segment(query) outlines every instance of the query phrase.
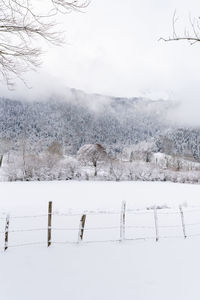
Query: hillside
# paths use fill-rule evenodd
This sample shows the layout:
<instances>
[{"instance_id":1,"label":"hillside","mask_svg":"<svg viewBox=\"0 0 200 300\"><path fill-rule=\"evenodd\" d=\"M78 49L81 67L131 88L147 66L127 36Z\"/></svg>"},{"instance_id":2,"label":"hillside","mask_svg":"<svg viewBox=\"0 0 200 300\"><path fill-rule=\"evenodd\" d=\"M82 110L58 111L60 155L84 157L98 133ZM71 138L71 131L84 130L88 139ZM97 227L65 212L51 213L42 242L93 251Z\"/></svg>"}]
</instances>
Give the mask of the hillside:
<instances>
[{"instance_id":1,"label":"hillside","mask_svg":"<svg viewBox=\"0 0 200 300\"><path fill-rule=\"evenodd\" d=\"M157 151L169 154L185 156L198 160L200 157L200 129L177 125L175 121L170 120L170 114L176 110L178 104L168 101L154 101L142 98L120 98L110 97L94 94L87 94L81 91L71 89L67 89L65 95L53 95L48 99L42 99L33 101L19 100L13 100L0 98L0 140L9 140L12 144L12 149L17 150L25 139L30 151L42 151L48 147L52 142L57 141L62 145L65 153L72 154L76 154L77 150L85 144L101 143L109 152L122 152L124 148L145 141L154 143Z\"/></svg>"},{"instance_id":2,"label":"hillside","mask_svg":"<svg viewBox=\"0 0 200 300\"><path fill-rule=\"evenodd\" d=\"M125 98L115 98L96 95L89 95L79 91L70 90L65 97L57 96L53 96L49 99L31 102L18 100L0 99L0 138L12 139L17 143L21 138L26 137L29 141L32 148L37 148L38 143L43 147L50 144L55 140L59 142L73 154L83 145L85 144L98 142L109 148L117 150L122 149L124 145L129 145L158 136L166 129L166 125L164 121L164 116L170 105L168 102L160 101L151 101L146 99L136 98L127 99Z\"/></svg>"}]
</instances>

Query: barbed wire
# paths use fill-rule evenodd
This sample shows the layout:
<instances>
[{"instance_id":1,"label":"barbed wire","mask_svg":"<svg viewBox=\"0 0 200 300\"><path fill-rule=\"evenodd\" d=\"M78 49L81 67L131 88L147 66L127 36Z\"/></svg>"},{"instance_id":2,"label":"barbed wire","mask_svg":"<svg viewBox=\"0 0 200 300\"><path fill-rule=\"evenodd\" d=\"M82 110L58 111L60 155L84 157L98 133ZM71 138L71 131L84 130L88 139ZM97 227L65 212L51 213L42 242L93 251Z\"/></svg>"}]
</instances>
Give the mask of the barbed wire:
<instances>
[{"instance_id":1,"label":"barbed wire","mask_svg":"<svg viewBox=\"0 0 200 300\"><path fill-rule=\"evenodd\" d=\"M165 214L178 214L181 212L175 208L165 207L163 208L159 206L154 206L156 207L150 207L139 209L126 209L126 214L136 214L140 215L141 214L152 214L155 208L157 209L157 213L160 215ZM68 217L81 216L82 214L93 215L120 215L121 211L91 211L83 210L83 211L63 213L61 213L57 211L52 213L52 216L57 217ZM33 218L39 218L48 217L48 214L37 214L33 215L10 215L10 219L14 219ZM200 212L200 206L194 206L186 207L182 206L184 209L184 213L193 213ZM0 220L5 220L5 219L7 215L6 213L2 213L0 217ZM195 209L190 209L193 208Z\"/></svg>"},{"instance_id":2,"label":"barbed wire","mask_svg":"<svg viewBox=\"0 0 200 300\"><path fill-rule=\"evenodd\" d=\"M87 240L83 242L83 240L81 243L76 241L51 241L52 246L53 245L55 244L66 245L85 245L89 244L108 243L118 243L123 242L119 239L109 239L107 240ZM38 242L27 242L16 244L9 244L9 248L23 247L28 246L45 245L48 243L44 242L40 242L42 241ZM155 240L155 237L153 236L143 236L145 237L126 238L122 241L125 242L134 241L138 241ZM176 235L172 236L166 235L162 235L164 236L159 236L159 240L164 239L183 239L183 235ZM200 233L195 233L197 234L191 234L186 236L186 238L196 237L200 237ZM1 247L1 251L5 250L3 249L5 248Z\"/></svg>"},{"instance_id":3,"label":"barbed wire","mask_svg":"<svg viewBox=\"0 0 200 300\"><path fill-rule=\"evenodd\" d=\"M28 246L37 245L46 245L46 242L24 242L26 243L16 244L12 244L10 245L9 243L9 248L16 247Z\"/></svg>"},{"instance_id":4,"label":"barbed wire","mask_svg":"<svg viewBox=\"0 0 200 300\"><path fill-rule=\"evenodd\" d=\"M155 206L156 207L149 207L145 209L126 209L126 215L148 215L155 218L155 208L157 212L158 222L159 220L159 216L166 215L180 215L184 212L185 216L188 213L196 213L200 212L199 206L193 207L186 207L182 206L182 211L181 209ZM79 217L83 215L83 214L91 216L116 215L120 216L122 212L113 210L107 211L88 211L84 211L76 212L60 213L58 210L52 213L29 215L12 215L8 218L13 219L20 219L47 218L51 215L53 217ZM47 227L26 228L22 228L5 230L1 230L0 232L3 236L7 233L16 233L37 232L39 231L44 232L50 229L52 231L66 231L79 232L81 228L79 227L63 227L45 226ZM160 217L161 221L158 227L162 232L162 229L179 229L184 231L183 226L195 228L200 226L200 222L196 222L181 224L177 224L167 225L163 224L162 217ZM120 231L121 227L121 224L114 226L98 226L94 227L86 226L83 228L85 232L96 231L113 230ZM186 234L186 233L178 235L159 235L159 239L178 238L184 238L196 237L200 236L200 233L196 232L191 232L190 234ZM125 225L125 229L127 232L132 229L137 231L137 229L142 230L151 230L155 231L156 229L155 225L131 225L133 224L127 225L129 224ZM124 241L149 240L154 240L157 238L154 236L150 236L149 237L147 233L146 236L136 237L124 238ZM87 238L81 243L86 244L92 243L115 242L119 242L121 239L97 240L87 240ZM47 242L24 242L26 243L12 244L8 247L18 247L32 245L43 245ZM51 241L51 244L76 244L79 242L67 241L58 241L54 240L56 241ZM0 219L8 222L6 213L2 213ZM194 230L188 229L189 232ZM152 231L148 231L149 233Z\"/></svg>"},{"instance_id":5,"label":"barbed wire","mask_svg":"<svg viewBox=\"0 0 200 300\"><path fill-rule=\"evenodd\" d=\"M6 231L6 232L10 233L30 232L43 231L47 231L48 229L48 227L44 227L46 228L39 228L21 229L15 229ZM106 230L113 230L117 229L120 230L120 226L105 226L107 227L101 226L103 227L88 227L84 228L84 231ZM77 231L81 229L78 227L50 227L52 231ZM137 225L127 225L126 224L125 229L150 229L154 230L155 228L155 226ZM178 228L182 229L182 226L180 225L159 225L159 228ZM200 226L200 223L186 223L185 225L186 227L191 226ZM1 235L5 233L5 231L0 231Z\"/></svg>"},{"instance_id":6,"label":"barbed wire","mask_svg":"<svg viewBox=\"0 0 200 300\"><path fill-rule=\"evenodd\" d=\"M45 231L48 229L46 228L34 228L30 229L24 229L10 230L6 231L7 232L10 233L14 233L25 232L40 231ZM5 231L0 231L0 233L5 233L5 232Z\"/></svg>"}]
</instances>

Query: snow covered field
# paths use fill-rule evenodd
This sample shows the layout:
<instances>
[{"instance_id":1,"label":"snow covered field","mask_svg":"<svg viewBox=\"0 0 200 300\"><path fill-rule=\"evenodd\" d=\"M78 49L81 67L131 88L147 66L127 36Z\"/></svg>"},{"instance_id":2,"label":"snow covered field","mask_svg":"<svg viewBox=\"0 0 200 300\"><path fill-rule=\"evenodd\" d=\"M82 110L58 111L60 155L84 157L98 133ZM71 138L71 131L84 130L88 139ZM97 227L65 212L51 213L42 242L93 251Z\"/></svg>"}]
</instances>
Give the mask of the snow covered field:
<instances>
[{"instance_id":1,"label":"snow covered field","mask_svg":"<svg viewBox=\"0 0 200 300\"><path fill-rule=\"evenodd\" d=\"M126 200L127 206L127 227L126 232L127 238L133 238L150 236L154 239L126 241L122 243L117 242L72 244L53 244L51 248L46 248L47 231L9 233L9 245L19 244L25 242L45 242L38 246L10 247L7 252L0 251L0 299L7 300L42 300L46 299L95 300L105 299L170 300L199 300L200 296L198 273L200 265L199 253L200 245L200 225L200 186L168 183L126 182L62 182L0 183L1 196L0 205L0 231L4 231L6 214L10 212L10 230L14 230L30 228L47 228L47 216L39 218L15 218L21 216L47 215L48 201L53 201L53 227L60 228L78 228L74 231L53 231L52 241L77 241L78 229L80 217L78 213L85 211L89 212L86 222L86 228L110 226L113 230L103 230L85 231L84 241L95 240L111 240L119 238L119 227L121 202ZM155 205L167 207L163 210L158 210L159 236L179 236L179 238L160 239L158 243L155 242L155 233L153 211L144 209ZM186 224L197 224L193 226L186 226L187 235L197 235L187 239L183 238L180 215L178 209L179 204L183 205ZM0 233L0 247L3 247L4 234ZM77 216L58 216L62 214L75 214ZM131 213L134 209L142 209L137 212ZM137 229L138 225L147 227ZM172 228L164 227L168 225L173 226ZM97 215L93 212L102 212ZM105 211L112 214L104 214Z\"/></svg>"}]
</instances>

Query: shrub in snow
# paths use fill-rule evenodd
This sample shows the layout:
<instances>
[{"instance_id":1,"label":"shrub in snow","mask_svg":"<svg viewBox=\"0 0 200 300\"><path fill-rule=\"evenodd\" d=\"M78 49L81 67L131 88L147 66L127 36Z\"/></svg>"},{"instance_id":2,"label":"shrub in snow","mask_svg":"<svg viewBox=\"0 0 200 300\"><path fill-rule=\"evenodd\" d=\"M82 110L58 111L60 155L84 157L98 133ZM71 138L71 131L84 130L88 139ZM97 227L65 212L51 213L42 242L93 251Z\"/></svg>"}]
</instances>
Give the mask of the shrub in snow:
<instances>
[{"instance_id":1,"label":"shrub in snow","mask_svg":"<svg viewBox=\"0 0 200 300\"><path fill-rule=\"evenodd\" d=\"M124 174L125 169L125 165L121 162L116 160L111 160L110 167L110 174L111 178L115 180L116 181L120 181L122 178Z\"/></svg>"}]
</instances>

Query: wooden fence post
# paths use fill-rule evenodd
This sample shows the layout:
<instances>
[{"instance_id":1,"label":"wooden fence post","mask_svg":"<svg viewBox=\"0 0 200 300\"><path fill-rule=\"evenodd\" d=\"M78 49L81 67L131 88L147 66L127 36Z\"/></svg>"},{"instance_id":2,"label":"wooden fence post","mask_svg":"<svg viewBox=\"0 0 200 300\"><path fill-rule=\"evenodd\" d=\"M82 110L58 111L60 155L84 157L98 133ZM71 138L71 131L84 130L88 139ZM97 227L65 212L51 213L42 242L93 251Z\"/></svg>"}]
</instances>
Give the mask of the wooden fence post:
<instances>
[{"instance_id":1,"label":"wooden fence post","mask_svg":"<svg viewBox=\"0 0 200 300\"><path fill-rule=\"evenodd\" d=\"M82 215L80 222L79 230L78 237L78 242L81 242L83 240L84 230L86 218L86 217L85 213L84 215Z\"/></svg>"},{"instance_id":2,"label":"wooden fence post","mask_svg":"<svg viewBox=\"0 0 200 300\"><path fill-rule=\"evenodd\" d=\"M154 214L155 228L156 238L156 242L158 242L159 238L158 223L157 208L158 207L154 206Z\"/></svg>"},{"instance_id":3,"label":"wooden fence post","mask_svg":"<svg viewBox=\"0 0 200 300\"><path fill-rule=\"evenodd\" d=\"M121 210L120 225L120 241L123 242L121 241L125 240L125 218L126 206L126 202L124 201L123 200Z\"/></svg>"},{"instance_id":4,"label":"wooden fence post","mask_svg":"<svg viewBox=\"0 0 200 300\"><path fill-rule=\"evenodd\" d=\"M52 218L52 202L51 200L48 204L48 230L47 243L48 248L51 244L51 234Z\"/></svg>"},{"instance_id":5,"label":"wooden fence post","mask_svg":"<svg viewBox=\"0 0 200 300\"><path fill-rule=\"evenodd\" d=\"M5 252L8 248L8 241L9 227L9 216L8 214L6 218L5 231L5 243L4 250Z\"/></svg>"},{"instance_id":6,"label":"wooden fence post","mask_svg":"<svg viewBox=\"0 0 200 300\"><path fill-rule=\"evenodd\" d=\"M187 238L186 231L185 223L183 210L181 204L179 207L181 218L182 227L184 238Z\"/></svg>"}]
</instances>

